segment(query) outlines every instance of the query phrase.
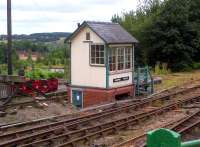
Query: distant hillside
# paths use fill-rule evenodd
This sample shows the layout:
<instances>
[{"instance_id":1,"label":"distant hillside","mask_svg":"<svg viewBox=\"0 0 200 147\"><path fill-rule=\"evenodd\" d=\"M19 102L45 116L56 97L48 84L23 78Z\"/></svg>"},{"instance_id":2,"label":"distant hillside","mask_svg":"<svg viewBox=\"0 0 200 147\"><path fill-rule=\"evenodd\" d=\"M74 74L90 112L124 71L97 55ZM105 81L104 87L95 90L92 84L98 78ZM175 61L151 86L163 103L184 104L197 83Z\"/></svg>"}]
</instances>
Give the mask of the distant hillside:
<instances>
[{"instance_id":1,"label":"distant hillside","mask_svg":"<svg viewBox=\"0 0 200 147\"><path fill-rule=\"evenodd\" d=\"M36 33L28 35L23 34L21 35L13 35L13 40L27 40L35 42L52 42L60 40L61 38L65 38L69 36L72 33L64 32L54 32L50 33ZM6 35L0 35L0 41L6 40Z\"/></svg>"}]
</instances>

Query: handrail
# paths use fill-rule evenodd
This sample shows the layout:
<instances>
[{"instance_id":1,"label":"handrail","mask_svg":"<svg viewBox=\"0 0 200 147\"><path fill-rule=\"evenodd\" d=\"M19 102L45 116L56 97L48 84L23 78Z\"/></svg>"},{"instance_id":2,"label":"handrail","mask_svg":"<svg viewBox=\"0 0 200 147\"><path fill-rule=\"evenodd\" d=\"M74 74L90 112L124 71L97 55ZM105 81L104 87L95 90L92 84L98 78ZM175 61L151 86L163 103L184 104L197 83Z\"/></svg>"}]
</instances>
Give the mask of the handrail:
<instances>
[{"instance_id":1,"label":"handrail","mask_svg":"<svg viewBox=\"0 0 200 147\"><path fill-rule=\"evenodd\" d=\"M200 145L200 138L199 140L195 140L182 143L181 142L181 147L199 147Z\"/></svg>"}]
</instances>

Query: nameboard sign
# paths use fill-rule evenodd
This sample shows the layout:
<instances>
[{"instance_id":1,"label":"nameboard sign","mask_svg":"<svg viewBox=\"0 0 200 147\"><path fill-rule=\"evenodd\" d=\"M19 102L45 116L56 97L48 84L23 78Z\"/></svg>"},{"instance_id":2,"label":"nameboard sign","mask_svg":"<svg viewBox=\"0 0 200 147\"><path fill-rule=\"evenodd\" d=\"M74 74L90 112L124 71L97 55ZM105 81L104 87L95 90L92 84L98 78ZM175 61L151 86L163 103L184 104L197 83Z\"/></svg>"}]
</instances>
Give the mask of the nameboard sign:
<instances>
[{"instance_id":1,"label":"nameboard sign","mask_svg":"<svg viewBox=\"0 0 200 147\"><path fill-rule=\"evenodd\" d=\"M126 81L129 80L129 76L125 77L124 77L113 79L114 84L116 82Z\"/></svg>"}]
</instances>

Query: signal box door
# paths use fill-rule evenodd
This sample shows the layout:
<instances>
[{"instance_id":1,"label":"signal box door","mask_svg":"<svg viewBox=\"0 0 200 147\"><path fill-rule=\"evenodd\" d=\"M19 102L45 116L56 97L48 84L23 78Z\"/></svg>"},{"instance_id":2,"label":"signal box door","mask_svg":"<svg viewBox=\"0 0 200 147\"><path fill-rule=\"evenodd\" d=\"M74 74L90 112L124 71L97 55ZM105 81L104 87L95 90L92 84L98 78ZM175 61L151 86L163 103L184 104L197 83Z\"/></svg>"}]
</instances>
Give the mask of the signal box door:
<instances>
[{"instance_id":1,"label":"signal box door","mask_svg":"<svg viewBox=\"0 0 200 147\"><path fill-rule=\"evenodd\" d=\"M83 108L83 92L79 90L72 90L72 104L77 107L79 108Z\"/></svg>"}]
</instances>

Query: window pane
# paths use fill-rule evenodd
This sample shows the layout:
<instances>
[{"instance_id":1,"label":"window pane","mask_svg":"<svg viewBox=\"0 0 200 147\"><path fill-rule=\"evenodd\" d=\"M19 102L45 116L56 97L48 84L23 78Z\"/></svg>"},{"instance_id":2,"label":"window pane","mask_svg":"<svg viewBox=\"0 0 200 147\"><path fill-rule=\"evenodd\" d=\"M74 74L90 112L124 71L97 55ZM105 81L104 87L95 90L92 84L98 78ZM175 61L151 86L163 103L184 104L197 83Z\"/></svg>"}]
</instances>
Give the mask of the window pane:
<instances>
[{"instance_id":1,"label":"window pane","mask_svg":"<svg viewBox=\"0 0 200 147\"><path fill-rule=\"evenodd\" d=\"M95 45L91 45L91 50L95 50Z\"/></svg>"},{"instance_id":2,"label":"window pane","mask_svg":"<svg viewBox=\"0 0 200 147\"><path fill-rule=\"evenodd\" d=\"M95 50L93 50L95 49L91 50L91 57L95 57Z\"/></svg>"},{"instance_id":3,"label":"window pane","mask_svg":"<svg viewBox=\"0 0 200 147\"><path fill-rule=\"evenodd\" d=\"M96 51L96 57L100 57L100 52L98 51Z\"/></svg>"},{"instance_id":4,"label":"window pane","mask_svg":"<svg viewBox=\"0 0 200 147\"><path fill-rule=\"evenodd\" d=\"M96 52L99 52L100 49L99 45L96 45Z\"/></svg>"},{"instance_id":5,"label":"window pane","mask_svg":"<svg viewBox=\"0 0 200 147\"><path fill-rule=\"evenodd\" d=\"M131 67L131 48L126 48L125 51L125 69L130 69Z\"/></svg>"},{"instance_id":6,"label":"window pane","mask_svg":"<svg viewBox=\"0 0 200 147\"><path fill-rule=\"evenodd\" d=\"M100 52L100 57L104 58L102 57L104 57L104 52Z\"/></svg>"},{"instance_id":7,"label":"window pane","mask_svg":"<svg viewBox=\"0 0 200 147\"><path fill-rule=\"evenodd\" d=\"M123 70L124 68L124 50L125 52L124 48L118 48L118 70Z\"/></svg>"},{"instance_id":8,"label":"window pane","mask_svg":"<svg viewBox=\"0 0 200 147\"><path fill-rule=\"evenodd\" d=\"M104 45L100 45L100 51L103 52L104 52Z\"/></svg>"},{"instance_id":9,"label":"window pane","mask_svg":"<svg viewBox=\"0 0 200 147\"><path fill-rule=\"evenodd\" d=\"M100 64L104 64L104 58L100 58Z\"/></svg>"},{"instance_id":10,"label":"window pane","mask_svg":"<svg viewBox=\"0 0 200 147\"><path fill-rule=\"evenodd\" d=\"M95 58L91 58L91 63L94 64L95 64Z\"/></svg>"},{"instance_id":11,"label":"window pane","mask_svg":"<svg viewBox=\"0 0 200 147\"><path fill-rule=\"evenodd\" d=\"M100 64L100 58L96 58L96 64Z\"/></svg>"},{"instance_id":12,"label":"window pane","mask_svg":"<svg viewBox=\"0 0 200 147\"><path fill-rule=\"evenodd\" d=\"M117 48L111 48L110 51L109 59L109 63L110 71L115 71L116 69L116 52Z\"/></svg>"},{"instance_id":13,"label":"window pane","mask_svg":"<svg viewBox=\"0 0 200 147\"><path fill-rule=\"evenodd\" d=\"M91 45L91 56L90 54L91 58L91 64L95 64L95 45Z\"/></svg>"}]
</instances>

